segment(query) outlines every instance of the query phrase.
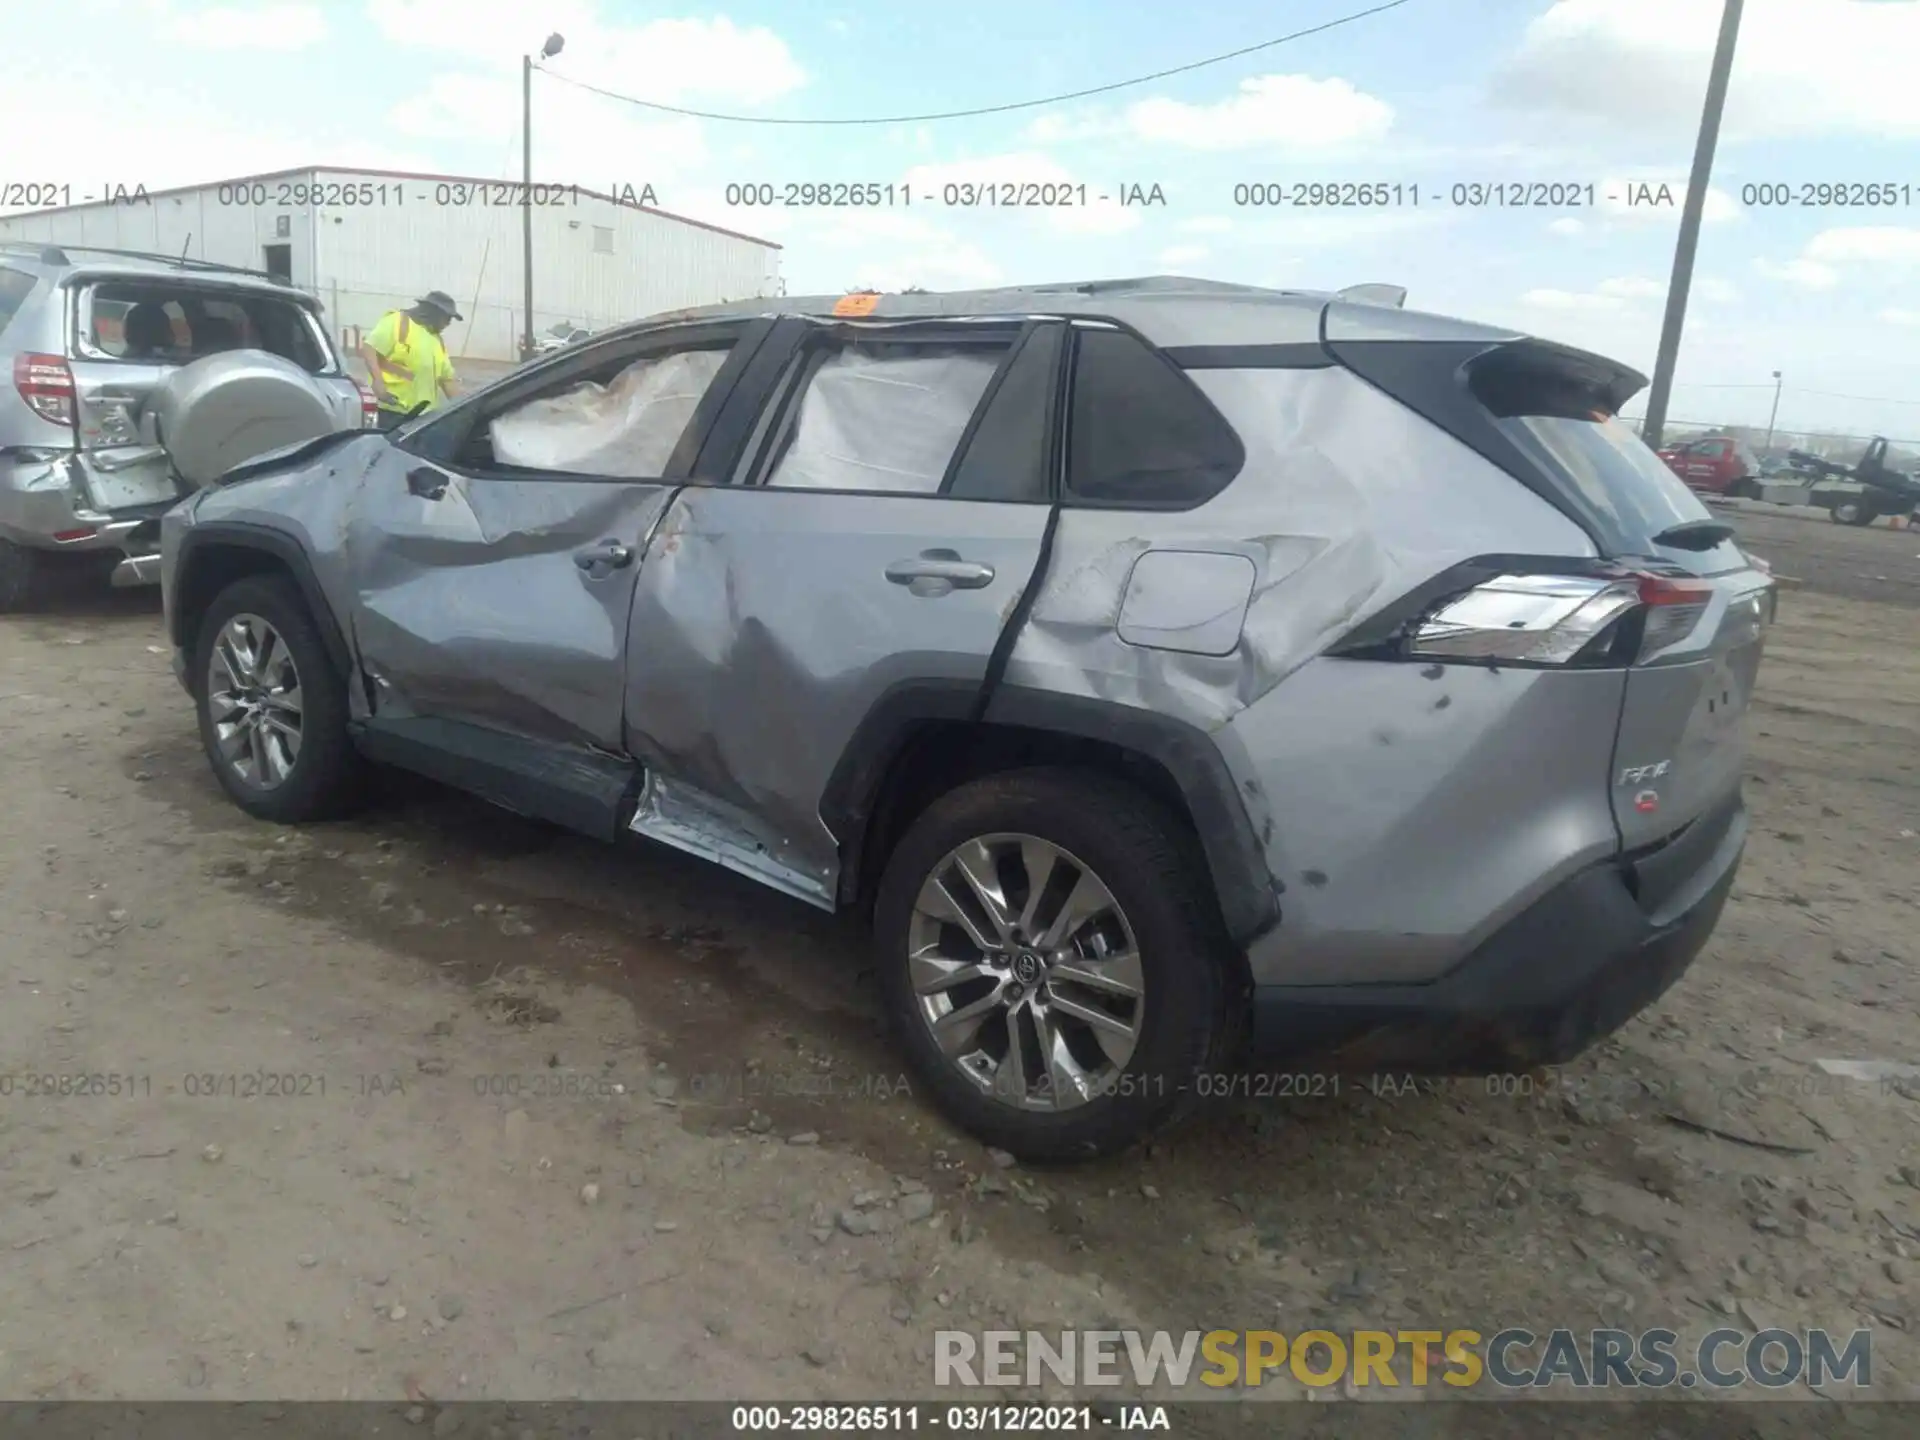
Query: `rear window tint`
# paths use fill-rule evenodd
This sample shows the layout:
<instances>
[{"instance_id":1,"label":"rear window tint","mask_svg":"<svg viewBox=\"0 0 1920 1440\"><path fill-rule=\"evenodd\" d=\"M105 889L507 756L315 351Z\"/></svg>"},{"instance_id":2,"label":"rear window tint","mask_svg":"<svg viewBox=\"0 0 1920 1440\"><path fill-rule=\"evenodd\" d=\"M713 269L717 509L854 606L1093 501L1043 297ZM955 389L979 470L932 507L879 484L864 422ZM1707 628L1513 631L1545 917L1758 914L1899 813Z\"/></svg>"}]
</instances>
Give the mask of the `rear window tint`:
<instances>
[{"instance_id":1,"label":"rear window tint","mask_svg":"<svg viewBox=\"0 0 1920 1440\"><path fill-rule=\"evenodd\" d=\"M0 267L0 334L4 332L37 284L37 278L25 272L6 267Z\"/></svg>"},{"instance_id":2,"label":"rear window tint","mask_svg":"<svg viewBox=\"0 0 1920 1440\"><path fill-rule=\"evenodd\" d=\"M1182 372L1136 337L1126 332L1088 329L1078 332L1068 442L1067 488L1070 500L1137 508L1188 508L1205 502L1227 485L1244 463L1244 451L1235 432Z\"/></svg>"}]
</instances>

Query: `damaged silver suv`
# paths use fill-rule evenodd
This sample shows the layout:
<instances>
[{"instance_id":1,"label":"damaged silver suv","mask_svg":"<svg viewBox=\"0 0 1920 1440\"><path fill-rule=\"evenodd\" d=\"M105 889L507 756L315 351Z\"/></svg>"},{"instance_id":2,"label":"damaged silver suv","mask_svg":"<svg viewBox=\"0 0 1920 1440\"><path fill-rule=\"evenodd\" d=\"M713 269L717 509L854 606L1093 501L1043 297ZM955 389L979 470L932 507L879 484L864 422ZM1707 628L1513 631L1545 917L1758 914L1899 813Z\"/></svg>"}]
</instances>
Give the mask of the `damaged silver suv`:
<instances>
[{"instance_id":1,"label":"damaged silver suv","mask_svg":"<svg viewBox=\"0 0 1920 1440\"><path fill-rule=\"evenodd\" d=\"M1743 849L1742 727L1774 602L1771 579L1615 415L1644 377L1608 360L1504 331L1404 311L1375 287L1330 296L1155 278L989 292L760 300L677 314L604 333L388 435L333 435L247 463L167 515L162 536L166 618L217 779L250 814L291 823L339 813L365 795L368 763L400 766L607 841L631 832L710 859L818 907L869 912L886 1005L915 1072L961 1126L1022 1157L1075 1157L1121 1147L1202 1096L1236 1091L1249 1052L1290 1067L1459 1072L1564 1061L1662 994L1703 947Z\"/></svg>"},{"instance_id":2,"label":"damaged silver suv","mask_svg":"<svg viewBox=\"0 0 1920 1440\"><path fill-rule=\"evenodd\" d=\"M230 462L300 435L362 426L370 403L342 368L314 298L269 275L196 259L98 247L0 241L0 363L12 383L0 382L0 614L30 606L59 572L80 572L117 586L153 585L158 579L159 516Z\"/></svg>"}]
</instances>

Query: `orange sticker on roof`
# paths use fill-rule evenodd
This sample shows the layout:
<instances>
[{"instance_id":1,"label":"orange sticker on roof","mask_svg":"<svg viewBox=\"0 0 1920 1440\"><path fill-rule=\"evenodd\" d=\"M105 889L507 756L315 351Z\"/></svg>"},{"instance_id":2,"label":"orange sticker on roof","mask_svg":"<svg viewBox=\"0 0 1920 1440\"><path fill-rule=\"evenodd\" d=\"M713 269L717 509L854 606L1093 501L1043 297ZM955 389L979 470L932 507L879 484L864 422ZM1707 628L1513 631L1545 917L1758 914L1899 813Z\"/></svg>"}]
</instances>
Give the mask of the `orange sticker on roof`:
<instances>
[{"instance_id":1,"label":"orange sticker on roof","mask_svg":"<svg viewBox=\"0 0 1920 1440\"><path fill-rule=\"evenodd\" d=\"M880 296L873 293L860 293L846 295L836 302L831 313L836 316L868 316L874 311Z\"/></svg>"}]
</instances>

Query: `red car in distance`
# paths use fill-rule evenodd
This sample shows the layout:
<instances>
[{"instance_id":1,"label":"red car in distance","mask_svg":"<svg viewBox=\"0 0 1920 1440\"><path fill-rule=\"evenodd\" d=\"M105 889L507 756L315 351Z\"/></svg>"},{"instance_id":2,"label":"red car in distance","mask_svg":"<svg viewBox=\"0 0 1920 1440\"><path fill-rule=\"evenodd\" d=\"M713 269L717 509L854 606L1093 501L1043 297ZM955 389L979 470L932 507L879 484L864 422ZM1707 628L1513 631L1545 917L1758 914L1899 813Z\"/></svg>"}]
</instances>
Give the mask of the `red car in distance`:
<instances>
[{"instance_id":1,"label":"red car in distance","mask_svg":"<svg viewBox=\"0 0 1920 1440\"><path fill-rule=\"evenodd\" d=\"M1731 496L1757 496L1760 467L1757 455L1743 442L1727 437L1708 437L1660 449L1657 454L1692 489Z\"/></svg>"}]
</instances>

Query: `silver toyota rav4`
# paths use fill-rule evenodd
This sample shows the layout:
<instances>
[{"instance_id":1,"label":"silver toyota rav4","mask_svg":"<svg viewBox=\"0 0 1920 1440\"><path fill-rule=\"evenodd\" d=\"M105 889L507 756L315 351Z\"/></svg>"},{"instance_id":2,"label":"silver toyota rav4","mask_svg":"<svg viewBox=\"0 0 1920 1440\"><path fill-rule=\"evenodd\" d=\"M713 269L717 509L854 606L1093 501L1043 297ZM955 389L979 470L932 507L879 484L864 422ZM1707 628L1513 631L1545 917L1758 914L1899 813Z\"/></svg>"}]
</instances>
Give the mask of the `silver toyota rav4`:
<instances>
[{"instance_id":1,"label":"silver toyota rav4","mask_svg":"<svg viewBox=\"0 0 1920 1440\"><path fill-rule=\"evenodd\" d=\"M761 300L677 314L607 332L390 434L333 435L244 464L167 515L162 533L166 618L215 775L242 809L281 822L338 814L365 794L369 762L402 767L609 842L629 832L705 857L818 907L869 912L886 1007L917 1076L964 1128L1023 1157L1077 1157L1119 1147L1243 1074L1249 1053L1290 1067L1455 1072L1565 1061L1661 995L1704 946L1743 851L1742 728L1775 598L1769 576L1615 415L1644 377L1597 355L1399 307L1375 287L1331 296L1152 278L970 293Z\"/></svg>"},{"instance_id":2,"label":"silver toyota rav4","mask_svg":"<svg viewBox=\"0 0 1920 1440\"><path fill-rule=\"evenodd\" d=\"M151 585L157 581L159 516L207 476L195 473L195 460L267 447L251 443L292 425L361 428L364 400L342 368L313 298L268 275L203 261L121 250L0 241L0 363L10 374L0 385L0 614L30 605L54 571L91 571L115 585ZM197 446L171 452L157 432L156 400L164 395L184 434L198 433ZM199 368L169 393L167 383L196 364Z\"/></svg>"}]
</instances>

